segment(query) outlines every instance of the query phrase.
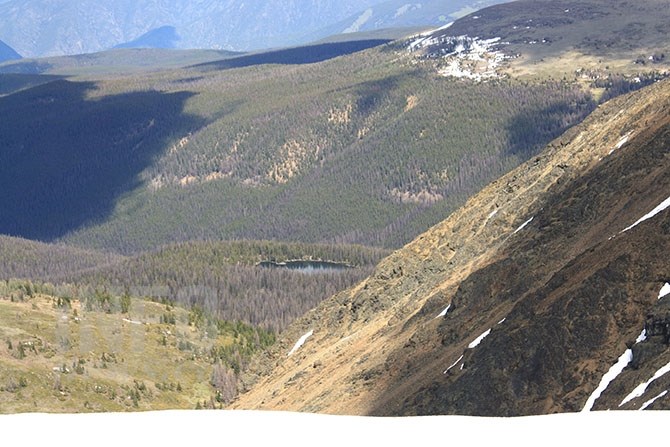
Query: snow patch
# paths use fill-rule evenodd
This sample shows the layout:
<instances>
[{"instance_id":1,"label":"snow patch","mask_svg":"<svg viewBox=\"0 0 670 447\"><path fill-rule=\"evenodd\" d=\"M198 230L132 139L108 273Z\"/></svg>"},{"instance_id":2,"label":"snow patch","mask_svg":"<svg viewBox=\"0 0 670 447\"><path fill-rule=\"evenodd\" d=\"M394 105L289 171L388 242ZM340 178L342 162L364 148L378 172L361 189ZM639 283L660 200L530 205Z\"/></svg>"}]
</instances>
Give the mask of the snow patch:
<instances>
[{"instance_id":1,"label":"snow patch","mask_svg":"<svg viewBox=\"0 0 670 447\"><path fill-rule=\"evenodd\" d=\"M612 381L626 368L633 358L632 349L627 349L619 358L618 360L608 371L602 378L600 383L588 399L582 411L583 412L590 412L595 402L601 395Z\"/></svg>"},{"instance_id":2,"label":"snow patch","mask_svg":"<svg viewBox=\"0 0 670 447\"><path fill-rule=\"evenodd\" d=\"M534 220L534 216L533 216L516 229L513 234L516 234L520 232L521 231Z\"/></svg>"},{"instance_id":3,"label":"snow patch","mask_svg":"<svg viewBox=\"0 0 670 447\"><path fill-rule=\"evenodd\" d=\"M608 155L610 155L615 151L622 148L628 141L630 136L630 133L620 139L618 143L616 144L614 148L613 148L609 151Z\"/></svg>"},{"instance_id":4,"label":"snow patch","mask_svg":"<svg viewBox=\"0 0 670 447\"><path fill-rule=\"evenodd\" d=\"M373 11L370 7L360 15L352 25L351 25L342 32L344 34L349 33L353 33L359 31L364 24L371 19L373 15Z\"/></svg>"},{"instance_id":5,"label":"snow patch","mask_svg":"<svg viewBox=\"0 0 670 447\"><path fill-rule=\"evenodd\" d=\"M310 331L303 335L295 344L288 354L288 356L290 356L295 352L305 343L307 339L313 335L313 330L310 330Z\"/></svg>"},{"instance_id":6,"label":"snow patch","mask_svg":"<svg viewBox=\"0 0 670 447\"><path fill-rule=\"evenodd\" d=\"M469 344L468 347L470 349L474 349L491 333L492 329L489 329L486 331Z\"/></svg>"},{"instance_id":7,"label":"snow patch","mask_svg":"<svg viewBox=\"0 0 670 447\"><path fill-rule=\"evenodd\" d=\"M131 324L138 325L142 325L143 323L139 321L136 321L124 318L123 321Z\"/></svg>"},{"instance_id":8,"label":"snow patch","mask_svg":"<svg viewBox=\"0 0 670 447\"><path fill-rule=\"evenodd\" d=\"M477 81L500 77L498 70L501 64L507 57L499 50L499 46L504 44L499 37L488 39L473 38L466 35L453 36L438 35L434 32L427 36L420 35L418 39L413 40L408 46L408 50L412 52L421 49L425 49L425 56L429 59L435 59L440 61L438 71L442 76L471 79ZM450 27L450 23L439 29Z\"/></svg>"},{"instance_id":9,"label":"snow patch","mask_svg":"<svg viewBox=\"0 0 670 447\"><path fill-rule=\"evenodd\" d=\"M464 355L461 355L456 361L443 372L443 374L445 374L450 370L456 366L464 357Z\"/></svg>"},{"instance_id":10,"label":"snow patch","mask_svg":"<svg viewBox=\"0 0 670 447\"><path fill-rule=\"evenodd\" d=\"M503 324L506 320L506 318L504 318L497 323L499 325Z\"/></svg>"},{"instance_id":11,"label":"snow patch","mask_svg":"<svg viewBox=\"0 0 670 447\"><path fill-rule=\"evenodd\" d=\"M657 400L667 395L668 391L666 390L661 393L655 397L643 403L644 404L640 407L639 411L643 411L644 410L650 406Z\"/></svg>"},{"instance_id":12,"label":"snow patch","mask_svg":"<svg viewBox=\"0 0 670 447\"><path fill-rule=\"evenodd\" d=\"M498 213L498 209L496 209L490 213L487 218L487 220L491 219L492 218Z\"/></svg>"},{"instance_id":13,"label":"snow patch","mask_svg":"<svg viewBox=\"0 0 670 447\"><path fill-rule=\"evenodd\" d=\"M500 42L501 38L483 39L475 38L471 39L466 36L461 36L461 40L454 46L452 52L444 55L446 64L439 72L442 76L471 79L477 81L494 78L498 78L499 74L497 70L505 59L504 54L496 49Z\"/></svg>"},{"instance_id":14,"label":"snow patch","mask_svg":"<svg viewBox=\"0 0 670 447\"><path fill-rule=\"evenodd\" d=\"M649 385L664 375L670 372L670 362L656 372L651 379L637 386L630 394L625 397L619 405L619 408L632 400L643 395L646 391Z\"/></svg>"},{"instance_id":15,"label":"snow patch","mask_svg":"<svg viewBox=\"0 0 670 447\"><path fill-rule=\"evenodd\" d=\"M670 294L670 283L665 283L665 284L661 289L659 293L658 298L659 300L664 297Z\"/></svg>"},{"instance_id":16,"label":"snow patch","mask_svg":"<svg viewBox=\"0 0 670 447\"><path fill-rule=\"evenodd\" d=\"M636 340L636 344L640 343L646 340L647 338L646 329L643 329L643 330Z\"/></svg>"},{"instance_id":17,"label":"snow patch","mask_svg":"<svg viewBox=\"0 0 670 447\"><path fill-rule=\"evenodd\" d=\"M438 43L439 39L437 38L429 37L439 31L444 30L452 26L454 22L450 22L438 28L414 35L415 36L409 37L415 39L408 45L408 49L410 52L428 45L431 43L433 44Z\"/></svg>"},{"instance_id":18,"label":"snow patch","mask_svg":"<svg viewBox=\"0 0 670 447\"><path fill-rule=\"evenodd\" d=\"M442 317L446 316L451 307L451 303L436 317L435 317L436 319Z\"/></svg>"},{"instance_id":19,"label":"snow patch","mask_svg":"<svg viewBox=\"0 0 670 447\"><path fill-rule=\"evenodd\" d=\"M633 228L639 224L655 216L666 209L666 208L670 207L670 197L668 197L655 208L653 210L646 214L633 224L621 231L620 233L623 233Z\"/></svg>"}]
</instances>

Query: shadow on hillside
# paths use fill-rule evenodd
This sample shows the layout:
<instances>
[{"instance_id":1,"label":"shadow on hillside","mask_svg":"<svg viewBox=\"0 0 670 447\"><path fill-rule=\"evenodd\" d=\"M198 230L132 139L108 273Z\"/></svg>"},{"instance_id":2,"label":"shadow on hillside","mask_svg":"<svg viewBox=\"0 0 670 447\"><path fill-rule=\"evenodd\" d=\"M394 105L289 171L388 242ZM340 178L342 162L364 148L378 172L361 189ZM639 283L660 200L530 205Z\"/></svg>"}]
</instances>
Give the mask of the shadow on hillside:
<instances>
[{"instance_id":1,"label":"shadow on hillside","mask_svg":"<svg viewBox=\"0 0 670 447\"><path fill-rule=\"evenodd\" d=\"M505 156L519 157L522 162L539 153L550 142L563 134L573 126L583 121L596 107L596 103L591 96L581 92L575 92L572 96L538 108L532 107L521 110L510 121L507 126L508 141Z\"/></svg>"},{"instance_id":2,"label":"shadow on hillside","mask_svg":"<svg viewBox=\"0 0 670 447\"><path fill-rule=\"evenodd\" d=\"M24 89L31 88L57 80L64 78L62 76L52 75L26 74L10 73L6 74L0 73L0 95L7 95Z\"/></svg>"},{"instance_id":3,"label":"shadow on hillside","mask_svg":"<svg viewBox=\"0 0 670 447\"><path fill-rule=\"evenodd\" d=\"M88 99L86 93L97 88L94 83L59 80L0 98L0 116L10 118L0 120L0 210L0 233L33 239L52 240L84 226L102 220L110 214L119 198L139 186L138 175L166 149L169 139L182 136L204 124L204 119L184 114L184 102L194 94L188 92L164 93L153 91L136 92Z\"/></svg>"},{"instance_id":4,"label":"shadow on hillside","mask_svg":"<svg viewBox=\"0 0 670 447\"><path fill-rule=\"evenodd\" d=\"M336 57L354 53L385 44L391 41L387 39L372 39L337 43L326 43L300 47L275 50L242 56L210 63L200 64L193 66L199 68L220 70L247 67L251 66L269 64L277 64L294 65L316 63L331 59Z\"/></svg>"}]
</instances>

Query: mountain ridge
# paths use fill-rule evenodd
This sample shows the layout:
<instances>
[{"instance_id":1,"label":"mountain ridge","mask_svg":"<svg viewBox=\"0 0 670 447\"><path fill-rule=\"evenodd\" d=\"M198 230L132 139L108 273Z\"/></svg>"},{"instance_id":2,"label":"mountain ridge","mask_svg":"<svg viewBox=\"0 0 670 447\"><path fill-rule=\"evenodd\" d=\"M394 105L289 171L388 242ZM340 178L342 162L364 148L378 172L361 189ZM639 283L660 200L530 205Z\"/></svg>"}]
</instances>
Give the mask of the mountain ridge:
<instances>
[{"instance_id":1,"label":"mountain ridge","mask_svg":"<svg viewBox=\"0 0 670 447\"><path fill-rule=\"evenodd\" d=\"M98 0L83 0L77 3L60 0L12 0L0 4L0 38L9 42L25 57L38 57L97 52L135 40L162 27L173 27L181 40L171 41L180 49L200 48L245 51L296 45L346 31L422 25L439 25L440 21L467 6L492 4L496 1L460 0L446 5L435 0L425 0L416 4L409 4L403 0L377 0L326 2L310 0L287 0L281 3L266 1L250 3L237 0L207 0L199 2L184 0L171 0L162 3L155 0L117 1L112 6ZM377 6L381 7L380 16L376 16ZM396 12L390 15L386 13L389 9Z\"/></svg>"}]
</instances>

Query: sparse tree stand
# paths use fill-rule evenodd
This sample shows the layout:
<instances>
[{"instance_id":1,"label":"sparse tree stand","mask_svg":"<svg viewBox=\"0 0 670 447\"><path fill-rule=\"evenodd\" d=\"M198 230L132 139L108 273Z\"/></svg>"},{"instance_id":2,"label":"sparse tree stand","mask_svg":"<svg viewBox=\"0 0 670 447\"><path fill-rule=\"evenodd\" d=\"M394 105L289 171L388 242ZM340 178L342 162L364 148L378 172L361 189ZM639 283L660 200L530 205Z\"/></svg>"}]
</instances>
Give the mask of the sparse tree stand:
<instances>
[{"instance_id":1,"label":"sparse tree stand","mask_svg":"<svg viewBox=\"0 0 670 447\"><path fill-rule=\"evenodd\" d=\"M126 314L130 311L131 305L131 298L128 290L127 287L123 294L120 298L120 301L121 313Z\"/></svg>"},{"instance_id":2,"label":"sparse tree stand","mask_svg":"<svg viewBox=\"0 0 670 447\"><path fill-rule=\"evenodd\" d=\"M212 386L216 389L216 401L221 404L228 404L237 394L237 380L235 372L221 363L217 363L213 369L211 381Z\"/></svg>"}]
</instances>

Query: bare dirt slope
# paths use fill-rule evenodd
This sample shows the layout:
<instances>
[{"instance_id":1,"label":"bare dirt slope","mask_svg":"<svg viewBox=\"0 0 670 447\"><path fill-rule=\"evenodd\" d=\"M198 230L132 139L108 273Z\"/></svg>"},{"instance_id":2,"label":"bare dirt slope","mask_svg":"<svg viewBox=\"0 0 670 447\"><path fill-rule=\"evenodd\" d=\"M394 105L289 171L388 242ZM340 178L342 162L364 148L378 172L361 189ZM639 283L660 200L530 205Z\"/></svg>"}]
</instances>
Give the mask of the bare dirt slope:
<instances>
[{"instance_id":1,"label":"bare dirt slope","mask_svg":"<svg viewBox=\"0 0 670 447\"><path fill-rule=\"evenodd\" d=\"M373 415L464 414L507 416L581 410L613 364L630 348L632 360L595 402L594 409L614 409L639 384L652 378L670 359L668 344L668 307L658 293L669 280L670 213L667 209L623 232L670 197L670 82L663 81L630 95L607 102L582 123L549 145L540 155L485 188L450 217L381 262L373 276L351 290L334 296L296 322L271 352L260 358L246 381L251 390L241 395L233 407ZM654 380L646 391L620 408L637 409L670 386L670 374ZM670 398L664 396L648 405L654 409L670 409ZM635 343L645 327L646 340Z\"/></svg>"}]
</instances>

